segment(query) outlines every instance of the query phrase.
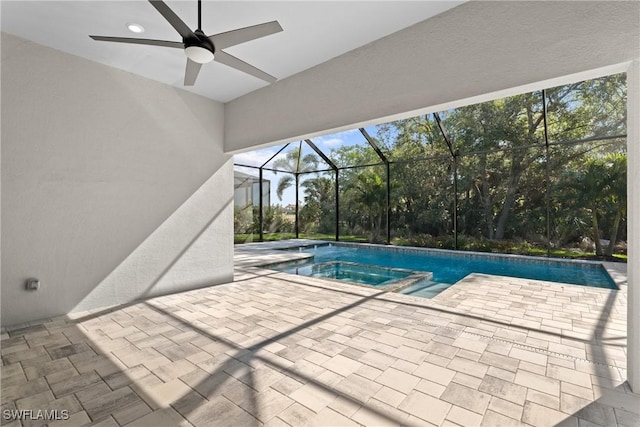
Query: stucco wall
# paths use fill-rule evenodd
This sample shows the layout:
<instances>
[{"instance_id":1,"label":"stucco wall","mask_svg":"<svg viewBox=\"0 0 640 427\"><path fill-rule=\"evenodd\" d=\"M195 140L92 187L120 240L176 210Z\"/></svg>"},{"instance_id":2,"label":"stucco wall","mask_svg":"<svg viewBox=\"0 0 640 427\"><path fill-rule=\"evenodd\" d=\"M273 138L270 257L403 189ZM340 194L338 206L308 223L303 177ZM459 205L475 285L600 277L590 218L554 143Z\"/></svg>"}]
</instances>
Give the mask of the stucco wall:
<instances>
[{"instance_id":1,"label":"stucco wall","mask_svg":"<svg viewBox=\"0 0 640 427\"><path fill-rule=\"evenodd\" d=\"M2 248L2 326L82 310L126 302L137 298L228 281L232 278L233 248L232 163L223 152L223 105L190 93L29 42L13 36L2 34ZM40 291L25 291L25 280L31 276L41 280Z\"/></svg>"}]
</instances>

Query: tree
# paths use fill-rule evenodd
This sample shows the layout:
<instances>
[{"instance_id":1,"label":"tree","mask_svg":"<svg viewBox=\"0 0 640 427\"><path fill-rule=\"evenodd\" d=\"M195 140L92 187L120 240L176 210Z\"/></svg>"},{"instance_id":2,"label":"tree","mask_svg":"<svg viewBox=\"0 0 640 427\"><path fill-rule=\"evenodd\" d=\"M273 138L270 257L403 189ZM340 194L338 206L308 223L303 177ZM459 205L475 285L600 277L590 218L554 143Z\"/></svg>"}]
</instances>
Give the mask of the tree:
<instances>
[{"instance_id":1,"label":"tree","mask_svg":"<svg viewBox=\"0 0 640 427\"><path fill-rule=\"evenodd\" d=\"M528 149L523 147L541 146L544 141L541 137L540 129L543 118L541 99L538 93L529 93L484 103L460 108L451 113L444 121L462 155L459 168L462 187L469 190L469 196L474 197L481 209L486 238L500 240L504 238L513 207L522 193L520 185L523 177L531 166L538 161L544 152L539 149Z\"/></svg>"},{"instance_id":2,"label":"tree","mask_svg":"<svg viewBox=\"0 0 640 427\"><path fill-rule=\"evenodd\" d=\"M376 166L383 162L371 147L365 145L357 146L343 146L331 152L331 158L338 167L346 167L340 171L340 217L344 232L351 234L358 234L369 233L369 241L380 241L383 220L386 216L386 174L382 166ZM364 167L350 167L357 165L377 165Z\"/></svg>"},{"instance_id":3,"label":"tree","mask_svg":"<svg viewBox=\"0 0 640 427\"><path fill-rule=\"evenodd\" d=\"M383 216L386 210L386 185L381 176L369 168L355 175L355 179L350 181L347 185L346 190L349 194L352 202L351 206L364 216L367 228L370 232L370 241L375 242L380 240L382 226Z\"/></svg>"},{"instance_id":4,"label":"tree","mask_svg":"<svg viewBox=\"0 0 640 427\"><path fill-rule=\"evenodd\" d=\"M303 225L304 231L308 233L315 231L321 233L330 233L335 231L335 181L325 176L316 176L302 182L301 185L305 190L305 201L303 206L300 210L300 220Z\"/></svg>"},{"instance_id":5,"label":"tree","mask_svg":"<svg viewBox=\"0 0 640 427\"><path fill-rule=\"evenodd\" d=\"M460 108L441 113L444 125L454 145L453 150L457 154L458 202L458 224L460 232L496 240L518 236L543 235L546 228L546 216L544 207L547 182L542 93L533 92ZM393 159L424 157L432 159L393 169L402 176L394 176L392 180L400 185L393 197L401 195L394 206L400 215L415 224L421 214L437 207L444 208L446 203L433 204L433 200L447 200L447 193L453 190L441 177L439 190L428 185L428 176L443 176L442 169L453 159L437 129L424 117L415 117L379 126L377 134L381 144L389 149ZM546 93L550 142L556 143L589 137L624 133L625 114L625 75L621 74L549 89ZM559 145L552 148L553 161L557 168L550 171L555 175L576 155L571 145ZM423 230L432 232L437 219L430 217L430 224L423 224Z\"/></svg>"},{"instance_id":6,"label":"tree","mask_svg":"<svg viewBox=\"0 0 640 427\"><path fill-rule=\"evenodd\" d=\"M234 205L234 232L237 234L251 234L253 231L252 227L253 215L253 206L250 204L246 206L242 206Z\"/></svg>"},{"instance_id":7,"label":"tree","mask_svg":"<svg viewBox=\"0 0 640 427\"><path fill-rule=\"evenodd\" d=\"M627 205L627 156L624 154L609 154L605 159L607 163L608 176L607 179L609 184L608 189L608 203L612 206L615 213L610 235L610 241L605 253L606 256L612 256L614 248L620 232L620 226L623 219L626 219Z\"/></svg>"},{"instance_id":8,"label":"tree","mask_svg":"<svg viewBox=\"0 0 640 427\"><path fill-rule=\"evenodd\" d=\"M282 200L282 197L285 190L295 183L295 176L300 173L308 172L316 170L318 166L318 160L314 154L307 154L301 157L301 148L299 147L287 152L286 155L275 160L272 167L277 170L281 171L288 172L278 181L276 193L279 199ZM275 170L273 174L278 174Z\"/></svg>"},{"instance_id":9,"label":"tree","mask_svg":"<svg viewBox=\"0 0 640 427\"><path fill-rule=\"evenodd\" d=\"M399 162L391 165L391 220L392 230L395 236L409 238L417 234L428 234L434 236L452 233L453 199L453 172L450 152L435 122L428 116L419 116L414 118L393 122L379 126L377 132L379 145L387 147L389 158L393 161L427 158L428 160L404 163Z\"/></svg>"},{"instance_id":10,"label":"tree","mask_svg":"<svg viewBox=\"0 0 640 427\"><path fill-rule=\"evenodd\" d=\"M263 230L270 234L279 233L289 233L294 231L294 224L288 219L284 209L279 205L274 206L269 206L264 208L263 213ZM259 217L256 206L256 211L253 218L254 224L254 229L256 234L259 233Z\"/></svg>"},{"instance_id":11,"label":"tree","mask_svg":"<svg viewBox=\"0 0 640 427\"><path fill-rule=\"evenodd\" d=\"M578 205L589 212L591 223L591 231L595 246L596 255L600 256L604 255L611 256L618 236L621 221L626 213L626 154L608 154L604 156L593 156L586 159L579 169L572 172L572 178L579 191L577 201ZM601 238L602 218L612 218L609 235L609 243L605 251L602 247Z\"/></svg>"},{"instance_id":12,"label":"tree","mask_svg":"<svg viewBox=\"0 0 640 427\"><path fill-rule=\"evenodd\" d=\"M565 145L556 145L553 149L550 161L551 179L550 197L552 244L557 247L562 247L573 242L580 242L584 237L589 236L593 239L593 221L592 214L593 200L601 197L604 185L601 181L599 175L605 173L599 164L606 157L612 155L625 157L625 140L621 138L616 140L599 141ZM607 214L598 216L598 229L602 230L602 224L607 228L612 224L609 219L612 215ZM626 192L626 180L616 179L616 185L621 185Z\"/></svg>"}]
</instances>

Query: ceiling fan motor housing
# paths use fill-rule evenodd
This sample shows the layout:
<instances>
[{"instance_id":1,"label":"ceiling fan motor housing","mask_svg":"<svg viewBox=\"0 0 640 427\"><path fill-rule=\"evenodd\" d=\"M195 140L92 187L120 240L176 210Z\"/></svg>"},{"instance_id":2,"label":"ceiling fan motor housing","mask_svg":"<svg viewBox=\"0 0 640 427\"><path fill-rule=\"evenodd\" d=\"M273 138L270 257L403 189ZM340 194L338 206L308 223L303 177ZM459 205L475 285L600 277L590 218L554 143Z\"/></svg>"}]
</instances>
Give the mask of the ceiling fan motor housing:
<instances>
[{"instance_id":1,"label":"ceiling fan motor housing","mask_svg":"<svg viewBox=\"0 0 640 427\"><path fill-rule=\"evenodd\" d=\"M202 64L210 62L214 59L215 47L208 37L199 29L198 29L193 32L193 37L188 37L183 40L186 55L193 61Z\"/></svg>"}]
</instances>

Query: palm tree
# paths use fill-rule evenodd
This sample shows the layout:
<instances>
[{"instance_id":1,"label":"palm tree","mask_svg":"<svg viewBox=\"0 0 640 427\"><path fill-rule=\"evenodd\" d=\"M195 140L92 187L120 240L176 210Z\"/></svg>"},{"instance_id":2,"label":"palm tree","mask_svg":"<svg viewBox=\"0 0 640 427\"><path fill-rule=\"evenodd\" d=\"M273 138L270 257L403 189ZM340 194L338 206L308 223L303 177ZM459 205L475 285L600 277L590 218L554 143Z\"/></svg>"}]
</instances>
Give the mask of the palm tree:
<instances>
[{"instance_id":1,"label":"palm tree","mask_svg":"<svg viewBox=\"0 0 640 427\"><path fill-rule=\"evenodd\" d=\"M297 239L299 235L299 211L298 207L299 203L299 177L301 173L308 173L316 170L318 165L318 161L314 154L309 154L302 156L302 141L298 147L288 152L285 156L278 159L273 163L274 174L277 174L277 170L288 173L280 179L277 185L277 189L276 194L281 201L283 192L293 184L295 187L295 234Z\"/></svg>"},{"instance_id":2,"label":"palm tree","mask_svg":"<svg viewBox=\"0 0 640 427\"><path fill-rule=\"evenodd\" d=\"M599 157L591 157L585 161L582 169L575 178L575 184L577 188L581 188L581 204L587 208L591 215L592 230L596 251L596 255L600 256L604 255L611 256L616 242L621 222L626 212L626 155L618 153ZM604 252L600 239L600 218L612 212L614 216L611 229L609 246Z\"/></svg>"},{"instance_id":3,"label":"palm tree","mask_svg":"<svg viewBox=\"0 0 640 427\"><path fill-rule=\"evenodd\" d=\"M335 211L335 181L325 176L316 176L302 182L301 185L305 190L304 205L300 210L300 217L305 231L310 232L314 227L317 232L324 233L328 233L332 231L334 227Z\"/></svg>"},{"instance_id":4,"label":"palm tree","mask_svg":"<svg viewBox=\"0 0 640 427\"><path fill-rule=\"evenodd\" d=\"M606 175L603 163L598 158L589 158L585 163L581 178L580 184L583 189L583 195L586 199L585 204L589 208L591 215L593 236L596 250L596 255L600 256L603 254L599 226L599 214L601 203L601 199L604 194L607 183L605 177Z\"/></svg>"},{"instance_id":5,"label":"palm tree","mask_svg":"<svg viewBox=\"0 0 640 427\"><path fill-rule=\"evenodd\" d=\"M349 190L353 198L354 206L367 220L370 231L370 241L375 242L379 241L382 225L382 220L386 207L386 188L384 184L384 180L380 175L373 171L365 170L356 175L354 180L347 185L347 190Z\"/></svg>"},{"instance_id":6,"label":"palm tree","mask_svg":"<svg viewBox=\"0 0 640 427\"><path fill-rule=\"evenodd\" d=\"M618 153L606 155L604 160L607 166L607 173L608 189L607 200L615 213L610 234L610 241L605 253L606 256L612 256L614 247L617 240L622 219L626 217L627 199L627 177L626 173L627 169L627 157L625 154Z\"/></svg>"},{"instance_id":7,"label":"palm tree","mask_svg":"<svg viewBox=\"0 0 640 427\"><path fill-rule=\"evenodd\" d=\"M280 201L282 200L283 192L288 188L296 181L299 174L313 171L317 169L318 165L318 161L315 155L311 154L307 154L301 157L301 146L288 152L285 156L274 161L273 168L282 172L286 172L286 175L282 176L278 182L276 193ZM276 174L277 174L277 171L272 171Z\"/></svg>"}]
</instances>

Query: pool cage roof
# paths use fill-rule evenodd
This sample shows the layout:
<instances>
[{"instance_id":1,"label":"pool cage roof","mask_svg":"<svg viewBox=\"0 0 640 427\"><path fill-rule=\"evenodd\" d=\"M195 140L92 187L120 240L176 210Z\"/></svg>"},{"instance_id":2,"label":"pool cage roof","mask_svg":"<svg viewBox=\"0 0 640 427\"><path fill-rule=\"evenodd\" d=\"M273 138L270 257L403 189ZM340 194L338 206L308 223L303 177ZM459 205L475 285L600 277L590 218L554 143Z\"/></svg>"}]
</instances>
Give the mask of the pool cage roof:
<instances>
[{"instance_id":1,"label":"pool cage roof","mask_svg":"<svg viewBox=\"0 0 640 427\"><path fill-rule=\"evenodd\" d=\"M598 135L574 140L550 142L549 131L547 125L547 107L548 103L547 90L539 91L541 95L541 105L540 118L543 123L543 145L539 144L516 146L502 146L486 150L464 151L457 147L450 137L441 114L445 114L445 121L447 112L430 114L437 126L443 149L441 155L419 156L403 158L393 158L380 144L365 128L357 128L362 138L359 144L366 150L370 150L376 161L372 162L353 164L341 164L319 148L311 138L285 144L266 161L259 166L238 163L234 163L234 166L259 170L259 178L262 183L263 170L294 175L295 179L296 200L295 207L295 237L299 238L299 175L328 172L335 172L335 198L336 202L335 235L335 240L339 241L340 237L339 198L339 175L342 170L362 168L376 166L384 166L386 170L386 244L391 244L391 192L390 165L422 161L435 161L439 160L451 162L453 177L453 189L457 194L458 178L457 169L459 156L479 155L502 151L525 150L535 146L545 148L548 154L551 147L559 145L569 145L626 138L627 134L605 135ZM276 162L280 155L285 155L293 150L297 150L297 157L293 158L293 167L287 169L267 166ZM329 167L325 168L312 168L304 167L309 163L302 161L306 156L313 153L318 156ZM457 201L454 197L454 212L452 216L454 241L454 249L458 249L457 210ZM263 224L262 193L260 191L259 214L259 223ZM264 241L263 230L260 226L259 241ZM546 186L549 185L549 172L547 164ZM547 220L549 220L549 203L547 199ZM429 115L424 115L425 121L429 121ZM546 253L550 254L550 245ZM547 227L547 234L551 231ZM547 241L551 240L548 234Z\"/></svg>"},{"instance_id":2,"label":"pool cage roof","mask_svg":"<svg viewBox=\"0 0 640 427\"><path fill-rule=\"evenodd\" d=\"M369 145L380 161L376 163L370 163L353 165L339 166L310 139L306 139L295 143L288 143L282 146L279 150L260 166L250 165L239 163L234 163L235 166L266 170L279 173L300 174L304 174L337 171L347 169L384 165L392 163L378 146L374 138L372 138L364 128L359 128L359 130ZM269 167L266 166L271 163L281 154L285 153L288 148L298 149L297 164L295 170L287 170ZM305 148L309 148L325 162L328 168L320 169L301 169L302 159L305 155ZM420 159L411 159L415 161ZM295 147L296 143L299 146Z\"/></svg>"}]
</instances>

